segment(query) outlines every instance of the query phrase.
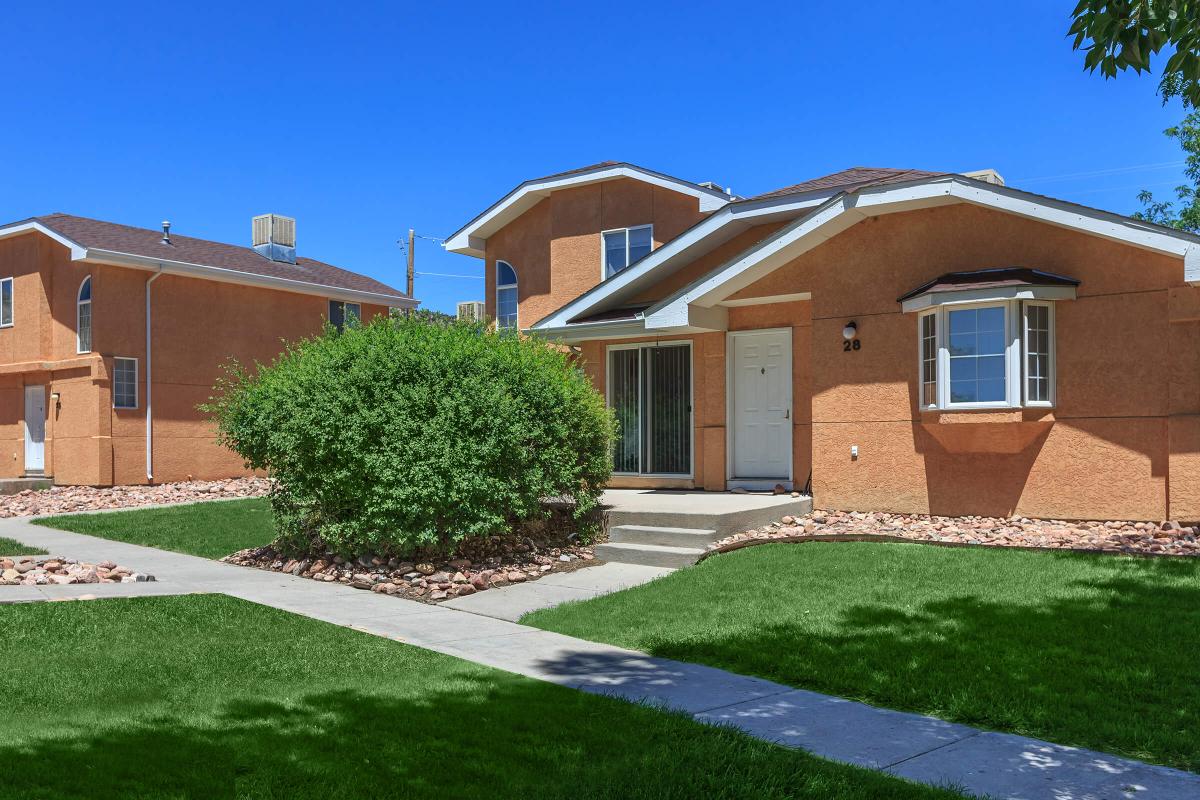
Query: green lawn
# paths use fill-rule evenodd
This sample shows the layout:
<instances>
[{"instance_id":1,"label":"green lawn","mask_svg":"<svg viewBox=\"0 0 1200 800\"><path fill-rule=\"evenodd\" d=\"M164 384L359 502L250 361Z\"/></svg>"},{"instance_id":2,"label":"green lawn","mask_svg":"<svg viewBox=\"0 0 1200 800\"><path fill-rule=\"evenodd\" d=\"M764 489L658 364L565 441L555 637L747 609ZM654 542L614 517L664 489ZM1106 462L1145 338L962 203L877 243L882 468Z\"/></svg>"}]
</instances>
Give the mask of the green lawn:
<instances>
[{"instance_id":1,"label":"green lawn","mask_svg":"<svg viewBox=\"0 0 1200 800\"><path fill-rule=\"evenodd\" d=\"M958 796L822 760L678 715L559 687L224 596L213 595L0 606L0 628L5 634L4 669L0 671L0 780L5 798L120 797L221 798L391 797L654 798L948 798Z\"/></svg>"},{"instance_id":2,"label":"green lawn","mask_svg":"<svg viewBox=\"0 0 1200 800\"><path fill-rule=\"evenodd\" d=\"M686 661L699 662L883 706L931 714L950 720L1113 752L1194 771L1200 770L1200 682L1196 676L1200 639L1200 560L1191 561L868 543L769 544L719 556L644 586L527 615L522 623Z\"/></svg>"},{"instance_id":3,"label":"green lawn","mask_svg":"<svg viewBox=\"0 0 1200 800\"><path fill-rule=\"evenodd\" d=\"M38 548L28 546L14 540L0 536L0 556L46 555L47 552Z\"/></svg>"},{"instance_id":4,"label":"green lawn","mask_svg":"<svg viewBox=\"0 0 1200 800\"><path fill-rule=\"evenodd\" d=\"M36 520L34 524L209 558L220 558L242 549L266 545L274 539L274 529L269 502L265 497L239 500L197 503L188 505L91 514L54 516Z\"/></svg>"}]
</instances>

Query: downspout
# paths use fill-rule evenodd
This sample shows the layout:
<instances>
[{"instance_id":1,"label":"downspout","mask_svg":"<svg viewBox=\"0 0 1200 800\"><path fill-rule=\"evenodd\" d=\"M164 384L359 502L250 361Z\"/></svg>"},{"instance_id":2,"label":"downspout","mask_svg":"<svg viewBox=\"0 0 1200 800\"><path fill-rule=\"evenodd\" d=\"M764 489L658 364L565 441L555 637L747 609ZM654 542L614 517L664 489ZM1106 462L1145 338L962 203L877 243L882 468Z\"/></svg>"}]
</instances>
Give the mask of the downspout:
<instances>
[{"instance_id":1,"label":"downspout","mask_svg":"<svg viewBox=\"0 0 1200 800\"><path fill-rule=\"evenodd\" d=\"M146 476L149 483L153 483L153 456L152 451L153 445L152 422L152 338L151 315L151 284L162 275L162 265L160 264L157 271L146 281L145 288L145 403L145 450Z\"/></svg>"}]
</instances>

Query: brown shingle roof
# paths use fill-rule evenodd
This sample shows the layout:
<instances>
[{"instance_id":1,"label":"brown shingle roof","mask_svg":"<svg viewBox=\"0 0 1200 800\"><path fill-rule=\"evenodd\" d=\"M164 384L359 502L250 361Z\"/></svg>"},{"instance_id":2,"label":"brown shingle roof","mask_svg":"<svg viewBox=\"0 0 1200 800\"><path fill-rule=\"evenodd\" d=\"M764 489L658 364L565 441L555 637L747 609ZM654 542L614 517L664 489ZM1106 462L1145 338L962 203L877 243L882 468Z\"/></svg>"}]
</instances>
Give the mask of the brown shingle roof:
<instances>
[{"instance_id":1,"label":"brown shingle roof","mask_svg":"<svg viewBox=\"0 0 1200 800\"><path fill-rule=\"evenodd\" d=\"M946 273L914 289L898 298L897 303L925 294L987 288L997 288L1011 286L1078 286L1080 281L1073 278L1026 267L999 267L968 271Z\"/></svg>"},{"instance_id":2,"label":"brown shingle roof","mask_svg":"<svg viewBox=\"0 0 1200 800\"><path fill-rule=\"evenodd\" d=\"M848 191L871 185L881 184L939 176L945 173L908 169L854 167L755 196L752 200L826 190Z\"/></svg>"},{"instance_id":3,"label":"brown shingle roof","mask_svg":"<svg viewBox=\"0 0 1200 800\"><path fill-rule=\"evenodd\" d=\"M103 249L140 256L220 268L255 275L294 280L336 288L405 297L403 293L377 280L312 259L299 257L295 265L272 261L251 248L178 235L172 232L169 245L161 242L163 232L59 213L32 218L37 222L87 248Z\"/></svg>"}]
</instances>

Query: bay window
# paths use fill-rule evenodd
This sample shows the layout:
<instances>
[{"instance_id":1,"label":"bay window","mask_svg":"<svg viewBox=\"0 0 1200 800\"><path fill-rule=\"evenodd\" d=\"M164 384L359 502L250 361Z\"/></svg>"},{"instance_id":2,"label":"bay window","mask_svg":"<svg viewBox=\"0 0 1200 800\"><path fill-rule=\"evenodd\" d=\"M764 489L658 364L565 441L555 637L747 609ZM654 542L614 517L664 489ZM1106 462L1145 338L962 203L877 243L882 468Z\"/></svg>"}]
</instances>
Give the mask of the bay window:
<instances>
[{"instance_id":1,"label":"bay window","mask_svg":"<svg viewBox=\"0 0 1200 800\"><path fill-rule=\"evenodd\" d=\"M956 303L935 306L920 313L918 318L919 346L919 394L921 408L943 410L1033 407L1050 407L1054 401L1054 311L1053 302L1009 299L997 302Z\"/></svg>"}]
</instances>

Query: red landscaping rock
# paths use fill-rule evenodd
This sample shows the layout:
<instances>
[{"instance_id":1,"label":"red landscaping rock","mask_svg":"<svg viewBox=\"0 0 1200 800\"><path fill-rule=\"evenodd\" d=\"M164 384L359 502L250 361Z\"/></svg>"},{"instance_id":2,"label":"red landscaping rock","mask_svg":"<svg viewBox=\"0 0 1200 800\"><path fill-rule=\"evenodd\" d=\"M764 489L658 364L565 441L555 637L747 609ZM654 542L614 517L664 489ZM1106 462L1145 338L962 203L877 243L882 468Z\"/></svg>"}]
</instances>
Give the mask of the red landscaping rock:
<instances>
[{"instance_id":1,"label":"red landscaping rock","mask_svg":"<svg viewBox=\"0 0 1200 800\"><path fill-rule=\"evenodd\" d=\"M55 486L45 490L24 490L14 495L0 496L0 518L46 514L126 508L157 504L194 502L222 497L255 497L268 495L272 485L270 478L246 477L214 481L190 481L149 485L101 487L73 486Z\"/></svg>"},{"instance_id":2,"label":"red landscaping rock","mask_svg":"<svg viewBox=\"0 0 1200 800\"><path fill-rule=\"evenodd\" d=\"M815 510L802 518L787 517L757 529L736 534L710 545L709 550L723 549L745 542L768 541L803 536L877 536L929 542L988 546L1080 550L1183 556L1200 556L1200 531L1173 520L1157 523L1141 521L1073 521L1034 519L1025 517L996 518L976 516L954 518L924 515Z\"/></svg>"}]
</instances>

